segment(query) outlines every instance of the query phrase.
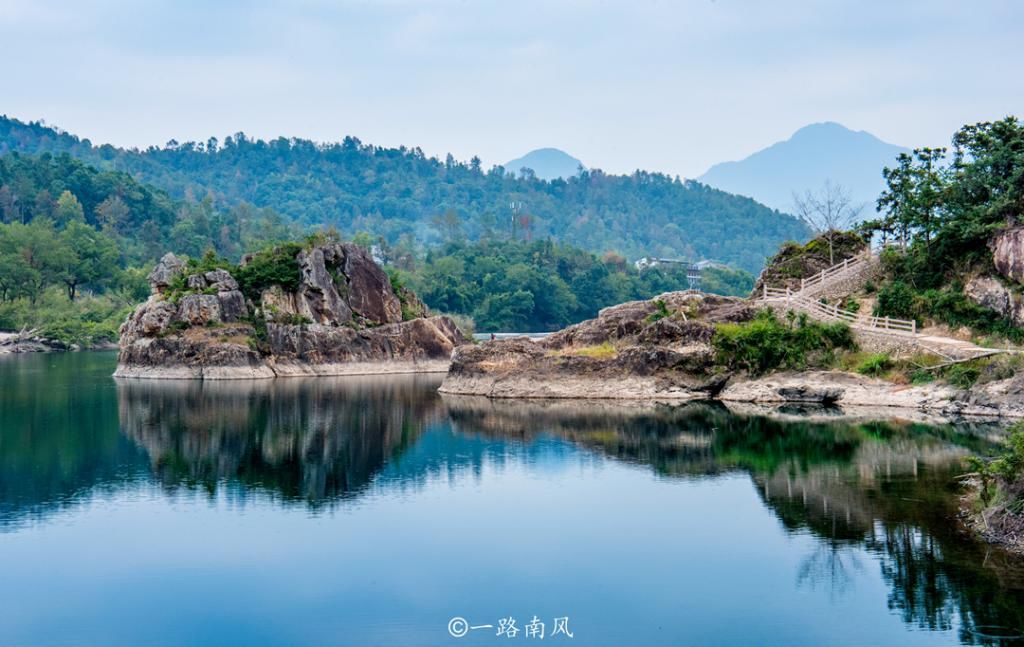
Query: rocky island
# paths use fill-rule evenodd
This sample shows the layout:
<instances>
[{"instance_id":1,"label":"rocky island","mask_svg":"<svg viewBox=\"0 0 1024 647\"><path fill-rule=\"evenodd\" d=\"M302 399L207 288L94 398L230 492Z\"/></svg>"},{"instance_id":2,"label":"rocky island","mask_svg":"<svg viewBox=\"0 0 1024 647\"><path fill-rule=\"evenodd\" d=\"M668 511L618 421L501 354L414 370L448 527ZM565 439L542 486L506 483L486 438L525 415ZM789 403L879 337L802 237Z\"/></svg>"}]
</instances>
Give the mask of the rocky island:
<instances>
[{"instance_id":1,"label":"rocky island","mask_svg":"<svg viewBox=\"0 0 1024 647\"><path fill-rule=\"evenodd\" d=\"M321 240L305 244L289 243L245 256L237 267L211 257L191 262L167 253L148 277L152 292L149 300L137 307L121 327L116 378L270 378L278 376L445 372L453 349L467 340L451 318L431 315L414 293L393 282L362 247L349 243Z\"/></svg>"}]
</instances>

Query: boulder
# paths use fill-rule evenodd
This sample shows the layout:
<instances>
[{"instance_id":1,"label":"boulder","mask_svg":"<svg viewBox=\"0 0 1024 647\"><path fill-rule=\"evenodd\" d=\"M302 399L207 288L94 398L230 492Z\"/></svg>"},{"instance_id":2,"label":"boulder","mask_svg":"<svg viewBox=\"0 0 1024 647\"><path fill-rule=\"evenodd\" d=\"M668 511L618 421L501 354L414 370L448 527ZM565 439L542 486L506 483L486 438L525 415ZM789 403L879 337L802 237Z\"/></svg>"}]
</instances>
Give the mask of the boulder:
<instances>
[{"instance_id":1,"label":"boulder","mask_svg":"<svg viewBox=\"0 0 1024 647\"><path fill-rule=\"evenodd\" d=\"M217 295L191 294L182 297L179 302L175 319L193 326L201 326L211 323L222 323L220 301Z\"/></svg>"},{"instance_id":2,"label":"boulder","mask_svg":"<svg viewBox=\"0 0 1024 647\"><path fill-rule=\"evenodd\" d=\"M236 322L242 319L248 315L248 311L243 294L237 290L221 291L215 296L219 302L221 320L224 322Z\"/></svg>"},{"instance_id":3,"label":"boulder","mask_svg":"<svg viewBox=\"0 0 1024 647\"><path fill-rule=\"evenodd\" d=\"M1024 227L1015 227L1004 231L993 238L990 244L993 255L993 262L998 272L1005 278L1018 283L1024 283Z\"/></svg>"},{"instance_id":4,"label":"boulder","mask_svg":"<svg viewBox=\"0 0 1024 647\"><path fill-rule=\"evenodd\" d=\"M234 291L239 289L239 285L232 275L224 269L217 269L205 273L204 277L209 286L216 288L220 292L227 292Z\"/></svg>"},{"instance_id":5,"label":"boulder","mask_svg":"<svg viewBox=\"0 0 1024 647\"><path fill-rule=\"evenodd\" d=\"M151 298L134 311L122 325L120 329L121 339L141 336L156 336L162 334L173 319L177 311L177 306L167 301Z\"/></svg>"},{"instance_id":6,"label":"boulder","mask_svg":"<svg viewBox=\"0 0 1024 647\"><path fill-rule=\"evenodd\" d=\"M147 277L149 283L152 291L159 294L164 292L176 278L184 273L185 263L171 252L164 255Z\"/></svg>"},{"instance_id":7,"label":"boulder","mask_svg":"<svg viewBox=\"0 0 1024 647\"><path fill-rule=\"evenodd\" d=\"M200 274L192 274L187 277L187 287L191 290L203 290L208 286L205 277Z\"/></svg>"},{"instance_id":8,"label":"boulder","mask_svg":"<svg viewBox=\"0 0 1024 647\"><path fill-rule=\"evenodd\" d=\"M965 286L963 291L967 297L978 305L993 311L1002 316L1010 315L1013 302L1012 293L1001 282L994 278L986 276L972 278Z\"/></svg>"}]
</instances>

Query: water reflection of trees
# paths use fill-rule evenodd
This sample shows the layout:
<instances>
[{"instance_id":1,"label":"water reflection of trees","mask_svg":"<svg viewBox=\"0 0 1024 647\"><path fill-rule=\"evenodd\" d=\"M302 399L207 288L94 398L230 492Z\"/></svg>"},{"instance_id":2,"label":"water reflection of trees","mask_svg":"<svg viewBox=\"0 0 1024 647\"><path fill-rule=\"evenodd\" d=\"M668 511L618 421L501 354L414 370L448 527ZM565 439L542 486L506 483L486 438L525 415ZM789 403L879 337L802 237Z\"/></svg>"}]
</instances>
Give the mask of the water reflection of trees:
<instances>
[{"instance_id":1,"label":"water reflection of trees","mask_svg":"<svg viewBox=\"0 0 1024 647\"><path fill-rule=\"evenodd\" d=\"M135 487L146 478L145 453L118 432L116 408L109 379L110 363L98 363L91 353L69 353L55 356L30 355L0 356L0 532L18 528L31 521L43 519L84 499L108 495Z\"/></svg>"},{"instance_id":2,"label":"water reflection of trees","mask_svg":"<svg viewBox=\"0 0 1024 647\"><path fill-rule=\"evenodd\" d=\"M532 403L489 401L475 398L446 398L451 418L460 428L491 434L551 433L620 460L648 464L660 474L689 477L737 469L749 473L763 501L791 534L811 533L817 541L796 572L798 585L825 588L837 598L849 588L867 553L878 558L882 576L890 586L889 607L908 624L938 630L958 627L962 642L973 644L1001 644L996 636L1017 634L1024 625L1024 567L1019 559L980 545L958 533L956 481L961 457L971 451L991 451L991 427L932 426L909 422L854 421L825 416L784 420L757 415L736 415L716 404L624 408L598 403Z\"/></svg>"},{"instance_id":3,"label":"water reflection of trees","mask_svg":"<svg viewBox=\"0 0 1024 647\"><path fill-rule=\"evenodd\" d=\"M416 441L425 426L438 421L443 412L430 384L424 387L423 378L330 378L219 382L177 381L125 381L118 383L118 406L122 432L147 450L154 474L170 489L184 486L215 491L220 483L242 486L239 495L259 490L286 501L304 501L314 506L360 493L390 457L398 455Z\"/></svg>"}]
</instances>

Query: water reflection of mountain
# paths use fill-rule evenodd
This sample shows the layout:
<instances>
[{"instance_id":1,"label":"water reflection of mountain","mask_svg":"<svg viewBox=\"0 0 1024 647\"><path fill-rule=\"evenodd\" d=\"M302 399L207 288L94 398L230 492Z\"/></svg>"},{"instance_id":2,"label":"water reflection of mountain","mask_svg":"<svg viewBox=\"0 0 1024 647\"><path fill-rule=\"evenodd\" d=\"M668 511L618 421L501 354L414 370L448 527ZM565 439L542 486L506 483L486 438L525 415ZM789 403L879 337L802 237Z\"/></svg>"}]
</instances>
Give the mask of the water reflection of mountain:
<instances>
[{"instance_id":1,"label":"water reflection of mountain","mask_svg":"<svg viewBox=\"0 0 1024 647\"><path fill-rule=\"evenodd\" d=\"M831 420L826 416L785 421L756 415L737 416L717 404L625 408L599 403L533 403L445 397L449 414L459 429L497 436L530 436L541 431L563 437L617 459L649 465L662 475L691 476L738 469L749 473L763 501L791 534L810 533L818 539L795 575L800 586L825 587L839 597L855 579L853 571L865 568L865 553L877 559L890 590L888 605L908 624L930 629L956 629L966 644L1008 644L1006 636L1020 636L1024 623L1024 560L989 549L959 534L955 520L957 509L956 475L961 471L960 459L970 451L991 451L992 425L928 426L913 423Z\"/></svg>"},{"instance_id":2,"label":"water reflection of mountain","mask_svg":"<svg viewBox=\"0 0 1024 647\"><path fill-rule=\"evenodd\" d=\"M287 380L211 382L124 381L118 384L118 408L122 432L147 451L154 474L168 488L187 486L215 490L221 482L243 486L241 491L258 490L285 501L304 501L313 506L359 494L389 459L403 454L425 428L440 421L444 411L434 392L436 377L387 377L369 378L296 378Z\"/></svg>"}]
</instances>

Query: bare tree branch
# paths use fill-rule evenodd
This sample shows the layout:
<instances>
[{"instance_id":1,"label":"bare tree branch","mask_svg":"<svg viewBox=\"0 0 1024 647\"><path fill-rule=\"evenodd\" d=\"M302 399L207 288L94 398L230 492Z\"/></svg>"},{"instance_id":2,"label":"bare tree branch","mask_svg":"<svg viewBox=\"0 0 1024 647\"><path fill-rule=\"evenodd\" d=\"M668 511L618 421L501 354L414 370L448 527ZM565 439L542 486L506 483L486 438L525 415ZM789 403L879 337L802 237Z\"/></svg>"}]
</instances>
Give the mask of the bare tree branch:
<instances>
[{"instance_id":1,"label":"bare tree branch","mask_svg":"<svg viewBox=\"0 0 1024 647\"><path fill-rule=\"evenodd\" d=\"M792 195L797 215L818 235L825 237L829 246L830 264L834 264L834 239L837 234L849 228L856 220L863 208L864 204L854 205L848 191L841 185L826 180L821 190L817 192L806 190L803 197L794 191Z\"/></svg>"}]
</instances>

